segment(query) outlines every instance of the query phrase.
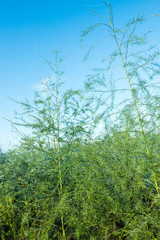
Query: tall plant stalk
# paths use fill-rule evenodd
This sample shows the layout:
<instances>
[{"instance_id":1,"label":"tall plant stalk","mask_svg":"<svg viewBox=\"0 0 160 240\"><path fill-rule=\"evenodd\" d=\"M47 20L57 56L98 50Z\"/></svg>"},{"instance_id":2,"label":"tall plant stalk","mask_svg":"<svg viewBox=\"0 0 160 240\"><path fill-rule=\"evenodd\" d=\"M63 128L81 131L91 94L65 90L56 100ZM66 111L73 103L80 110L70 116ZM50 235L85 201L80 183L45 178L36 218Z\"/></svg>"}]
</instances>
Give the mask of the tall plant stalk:
<instances>
[{"instance_id":1,"label":"tall plant stalk","mask_svg":"<svg viewBox=\"0 0 160 240\"><path fill-rule=\"evenodd\" d=\"M149 82L145 78L148 74L149 80L159 74L159 66L157 59L160 55L160 51L154 51L153 48L147 45L147 33L143 34L137 34L137 26L148 18L142 16L132 19L124 28L120 29L115 27L111 8L109 0L105 0L104 2L108 12L109 23L104 22L93 25L86 30L82 32L82 43L84 38L87 35L98 27L104 27L114 41L116 50L112 52L108 66L100 69L95 69L96 75L89 75L86 85L86 92L94 95L93 100L98 93L96 105L100 112L97 115L98 122L102 120L102 118L107 122L110 116L120 114L122 109L120 108L129 100L131 100L130 108L132 106L137 116L137 122L135 122L140 130L144 144L147 157L149 161L157 194L159 193L158 183L153 169L151 147L149 144L144 123L146 117L147 128L150 128L148 117L149 119L153 116L151 112L151 103L148 103L149 100L154 102L154 97L151 96L152 92ZM112 76L113 73L112 68L113 64L116 60L118 56L120 60L117 65L121 67L119 70L123 69L124 76L113 81ZM124 95L124 101L118 101L114 106L116 92L122 92L126 91L131 94L130 99L126 99ZM115 87L114 84L122 79L126 79L128 83L128 87L121 89ZM110 79L111 89L106 81L106 74ZM138 48L140 46L144 46L144 49ZM144 55L147 50L149 54ZM109 101L111 101L111 108L109 105ZM147 112L145 113L141 113L142 110ZM155 116L155 125L157 120ZM133 48L137 46L137 50Z\"/></svg>"},{"instance_id":2,"label":"tall plant stalk","mask_svg":"<svg viewBox=\"0 0 160 240\"><path fill-rule=\"evenodd\" d=\"M58 175L58 181L57 185L60 204L59 206L62 231L63 239L65 240L66 236L64 224L64 213L61 201L63 197L63 182L62 171L61 146L62 139L65 138L64 128L64 122L68 122L65 118L65 107L61 105L63 105L63 101L67 101L66 97L66 93L62 94L60 87L62 84L61 77L64 72L59 69L59 65L62 61L59 51L54 51L53 49L52 53L55 61L53 66L48 60L47 62L53 74L54 78L53 80L49 77L46 81L42 82L42 90L35 92L36 96L34 101L34 105L31 105L28 101L19 103L24 107L25 111L28 115L26 121L25 117L20 116L16 118L18 118L19 122L16 122L15 125L20 125L34 129L33 130L32 136L33 137L29 138L24 135L22 135L23 140L27 143L26 146L37 150L41 153L45 154L55 162ZM28 119L29 115L30 119Z\"/></svg>"},{"instance_id":3,"label":"tall plant stalk","mask_svg":"<svg viewBox=\"0 0 160 240\"><path fill-rule=\"evenodd\" d=\"M58 89L59 79L58 72L57 61L56 64L56 74L57 72L56 81L56 91L55 95L56 99L56 114L57 130L57 155L58 159L59 173L59 186L58 188L60 200L61 200L63 193L62 176L62 168L61 164L60 147L60 134L59 117L59 104L58 93ZM66 239L66 237L64 225L64 216L62 208L61 211L61 217L62 231L64 240Z\"/></svg>"},{"instance_id":4,"label":"tall plant stalk","mask_svg":"<svg viewBox=\"0 0 160 240\"><path fill-rule=\"evenodd\" d=\"M142 133L146 148L146 151L149 158L150 158L150 152L148 146L148 145L144 131L144 128L143 127L141 118L139 109L138 108L132 87L130 78L128 72L127 67L126 69L125 61L123 57L123 54L122 54L120 45L118 41L116 33L112 19L111 6L110 8L109 0L107 0L106 4L107 4L109 18L109 22L112 30L114 39L117 46L118 52L121 59L123 68L125 72L126 77L129 85L129 87L133 101L135 108L135 109L137 113L139 124L141 129L141 133Z\"/></svg>"},{"instance_id":5,"label":"tall plant stalk","mask_svg":"<svg viewBox=\"0 0 160 240\"><path fill-rule=\"evenodd\" d=\"M121 47L118 41L116 32L113 21L111 9L109 2L109 0L108 0L104 3L106 3L108 11L109 20L109 24L111 28L113 33L113 37L115 41L118 51L122 64L124 70L128 83L131 94L133 101L134 106L136 111L139 123L139 124L144 141L146 149L146 152L150 161L151 161L151 156L148 145L144 129L142 122L141 115L137 105L136 99L134 93L128 71L126 67L125 61L121 50ZM152 164L151 162L151 166L153 177L153 179L155 183L155 187L158 195L159 195L159 189L158 184L156 179L155 174L152 168ZM133 32L132 33L135 31L136 27L135 25ZM128 50L129 49L125 50L128 51ZM127 56L127 53L126 54Z\"/></svg>"}]
</instances>

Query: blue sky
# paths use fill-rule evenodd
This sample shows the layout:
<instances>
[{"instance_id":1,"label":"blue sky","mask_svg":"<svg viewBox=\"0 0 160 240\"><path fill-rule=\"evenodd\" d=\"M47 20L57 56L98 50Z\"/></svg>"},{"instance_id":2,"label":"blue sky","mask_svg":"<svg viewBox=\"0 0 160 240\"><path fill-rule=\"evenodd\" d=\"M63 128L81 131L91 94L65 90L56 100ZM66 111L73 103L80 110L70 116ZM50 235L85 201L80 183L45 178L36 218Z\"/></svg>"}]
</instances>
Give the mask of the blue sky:
<instances>
[{"instance_id":1,"label":"blue sky","mask_svg":"<svg viewBox=\"0 0 160 240\"><path fill-rule=\"evenodd\" d=\"M110 47L108 44L97 47L86 61L82 62L83 57L89 46L96 42L104 39L104 33L93 34L85 41L82 51L80 48L80 33L92 24L100 20L94 16L89 9L91 6L96 11L100 13L105 14L106 9L102 6L103 0L50 0L13 0L0 1L0 146L4 149L10 148L17 141L15 134L12 130L9 123L3 119L3 117L13 119L14 110L19 110L18 106L7 98L7 96L21 101L25 98L32 100L34 90L41 80L47 77L50 73L48 66L44 62L41 55L47 59L52 61L51 50L61 47L64 58L65 73L64 78L66 84L66 88L78 88L82 87L86 76L91 68L100 65L102 59ZM145 0L111 0L110 2L113 8L114 17L117 24L121 25L126 22L140 11L142 13L147 11L147 14L160 14L160 1ZM156 19L155 22L151 21L149 27L154 28L153 41L157 45L160 41L160 29L159 25L160 21Z\"/></svg>"}]
</instances>

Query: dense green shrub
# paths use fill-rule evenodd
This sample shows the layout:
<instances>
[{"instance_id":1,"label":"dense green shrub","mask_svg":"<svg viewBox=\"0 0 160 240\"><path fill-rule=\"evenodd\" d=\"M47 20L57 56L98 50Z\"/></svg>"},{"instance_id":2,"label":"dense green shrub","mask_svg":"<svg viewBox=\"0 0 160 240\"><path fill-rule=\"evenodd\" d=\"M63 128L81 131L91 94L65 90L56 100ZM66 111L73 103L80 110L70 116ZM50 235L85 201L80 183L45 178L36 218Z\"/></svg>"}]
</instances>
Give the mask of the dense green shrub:
<instances>
[{"instance_id":1,"label":"dense green shrub","mask_svg":"<svg viewBox=\"0 0 160 240\"><path fill-rule=\"evenodd\" d=\"M62 161L63 183L63 196L59 200L58 188L57 184L58 180L58 171L50 158L44 154L40 154L37 150L29 152L22 148L18 149L9 156L9 160L1 171L4 177L1 181L1 239L60 239L62 234L60 212L60 205L63 210L64 216L65 227L67 239L159 239L160 234L159 227L160 222L159 197L156 190L151 168L145 152L145 147L142 138L137 135L136 137L128 136L128 133L118 132L114 133L111 137L107 136L104 139L86 143L74 143L69 146L69 152L66 145L63 149L64 156ZM159 142L154 143L155 154L151 160L158 180L160 165L157 156L157 152L159 148Z\"/></svg>"}]
</instances>

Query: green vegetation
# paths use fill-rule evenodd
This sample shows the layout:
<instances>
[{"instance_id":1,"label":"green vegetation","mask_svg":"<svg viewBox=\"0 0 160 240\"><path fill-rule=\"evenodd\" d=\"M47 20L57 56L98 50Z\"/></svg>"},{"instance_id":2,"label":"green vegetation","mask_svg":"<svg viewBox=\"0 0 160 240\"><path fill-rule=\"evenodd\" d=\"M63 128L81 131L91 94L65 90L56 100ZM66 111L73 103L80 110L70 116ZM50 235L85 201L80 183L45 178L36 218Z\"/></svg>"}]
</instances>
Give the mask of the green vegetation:
<instances>
[{"instance_id":1,"label":"green vegetation","mask_svg":"<svg viewBox=\"0 0 160 240\"><path fill-rule=\"evenodd\" d=\"M120 29L115 27L110 4L106 0L105 5L108 10L109 22L102 22L92 26L82 33L82 41L92 31L99 27L104 27L110 37L115 48L110 55L110 59L105 60L105 66L99 69L94 69L92 74L88 76L83 89L62 91L63 87L63 71L61 65L63 61L58 51L52 51L54 58L54 63L47 62L54 75L43 82L41 91L35 92L35 98L32 104L26 101L20 103L23 109L22 114L16 114L15 127L24 126L33 130L31 136L26 136L19 132L22 138L20 146L7 153L0 153L0 240L18 239L23 240L75 239L98 240L104 239L111 240L125 239L130 240L136 240L160 239L160 141L159 114L160 104L158 76L160 72L160 66L158 62L160 55L159 51L149 46L148 41L148 34L139 34L139 25L148 19L144 16L139 16L128 23L124 28ZM95 132L100 126L104 126L103 134L95 136ZM119 72L118 76L114 70L116 65Z\"/></svg>"}]
</instances>

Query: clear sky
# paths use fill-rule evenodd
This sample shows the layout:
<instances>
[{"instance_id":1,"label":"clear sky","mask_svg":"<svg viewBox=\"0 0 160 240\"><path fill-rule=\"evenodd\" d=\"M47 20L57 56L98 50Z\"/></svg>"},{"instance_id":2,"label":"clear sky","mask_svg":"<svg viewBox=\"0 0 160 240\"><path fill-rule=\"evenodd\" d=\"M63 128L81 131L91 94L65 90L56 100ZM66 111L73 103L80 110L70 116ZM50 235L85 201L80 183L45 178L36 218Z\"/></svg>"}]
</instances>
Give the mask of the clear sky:
<instances>
[{"instance_id":1,"label":"clear sky","mask_svg":"<svg viewBox=\"0 0 160 240\"><path fill-rule=\"evenodd\" d=\"M107 44L100 46L93 51L87 61L82 62L83 57L89 46L98 41L104 39L104 33L93 34L85 43L82 51L80 48L80 33L92 24L100 20L94 16L89 9L91 6L96 11L100 13L105 14L106 9L102 5L104 0L22 0L7 0L5 1L0 1L0 146L4 149L10 148L16 141L16 137L14 133L11 129L10 124L2 118L8 118L13 120L14 111L20 109L17 105L7 98L7 96L21 101L25 98L32 100L34 90L41 80L47 77L50 73L48 67L44 62L41 55L50 60L52 59L51 52L51 48L56 49L61 47L62 53L65 57L64 65L66 70L64 77L66 84L66 88L81 88L85 79L85 75L89 74L89 69L98 65L109 47ZM149 14L160 14L160 1L144 0L110 0L113 10L115 22L121 25L126 22L140 11L142 13L146 11ZM160 42L160 21L156 20L150 27L154 27L155 33L152 37L156 45Z\"/></svg>"}]
</instances>

